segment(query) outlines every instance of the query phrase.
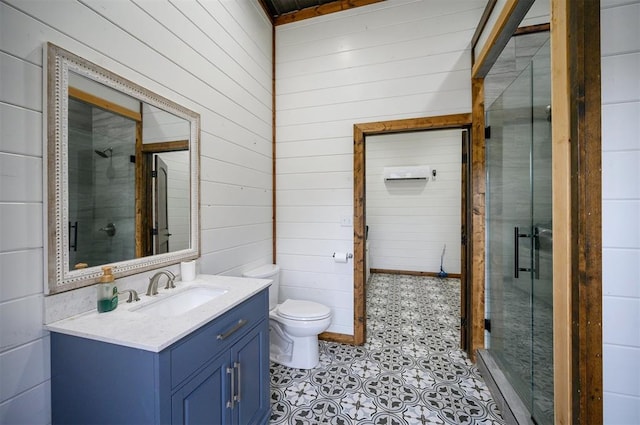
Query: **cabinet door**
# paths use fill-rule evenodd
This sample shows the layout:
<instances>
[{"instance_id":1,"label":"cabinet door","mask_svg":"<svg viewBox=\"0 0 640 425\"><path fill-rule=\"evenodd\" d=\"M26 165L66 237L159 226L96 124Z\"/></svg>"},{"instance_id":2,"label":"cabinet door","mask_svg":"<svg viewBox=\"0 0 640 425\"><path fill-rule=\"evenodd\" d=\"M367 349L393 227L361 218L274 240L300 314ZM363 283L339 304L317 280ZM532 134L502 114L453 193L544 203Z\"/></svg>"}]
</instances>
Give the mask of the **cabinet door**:
<instances>
[{"instance_id":1,"label":"cabinet door","mask_svg":"<svg viewBox=\"0 0 640 425\"><path fill-rule=\"evenodd\" d=\"M227 367L230 363L229 353L226 352L207 365L204 370L190 380L172 396L172 424L183 424L187 425L204 424L225 424L230 423L230 409L226 406L230 396L229 383L229 376L227 372Z\"/></svg>"},{"instance_id":2,"label":"cabinet door","mask_svg":"<svg viewBox=\"0 0 640 425\"><path fill-rule=\"evenodd\" d=\"M265 320L239 341L232 348L232 357L236 371L237 386L235 390L236 398L236 408L234 413L237 415L235 423L244 425L251 424L263 423L269 412L269 363L268 352L269 348L268 329L268 322Z\"/></svg>"}]
</instances>

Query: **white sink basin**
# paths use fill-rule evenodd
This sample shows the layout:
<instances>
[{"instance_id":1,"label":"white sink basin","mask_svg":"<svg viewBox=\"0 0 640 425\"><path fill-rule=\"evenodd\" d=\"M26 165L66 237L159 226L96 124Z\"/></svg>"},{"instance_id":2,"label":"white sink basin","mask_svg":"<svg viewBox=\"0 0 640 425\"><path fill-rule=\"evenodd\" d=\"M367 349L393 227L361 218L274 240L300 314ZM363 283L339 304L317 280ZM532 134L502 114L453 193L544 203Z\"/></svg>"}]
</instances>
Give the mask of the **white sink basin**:
<instances>
[{"instance_id":1,"label":"white sink basin","mask_svg":"<svg viewBox=\"0 0 640 425\"><path fill-rule=\"evenodd\" d=\"M139 307L132 308L131 311L162 316L177 316L185 313L228 292L224 289L194 286L167 296Z\"/></svg>"}]
</instances>

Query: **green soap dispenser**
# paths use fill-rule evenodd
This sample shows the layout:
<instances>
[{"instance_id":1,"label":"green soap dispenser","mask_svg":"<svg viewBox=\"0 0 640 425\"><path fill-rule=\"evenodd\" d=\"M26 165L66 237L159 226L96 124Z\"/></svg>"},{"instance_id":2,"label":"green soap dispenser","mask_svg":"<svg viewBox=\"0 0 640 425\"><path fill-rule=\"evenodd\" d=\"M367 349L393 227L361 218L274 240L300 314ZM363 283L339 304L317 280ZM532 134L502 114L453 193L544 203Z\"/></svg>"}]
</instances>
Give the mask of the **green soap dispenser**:
<instances>
[{"instance_id":1,"label":"green soap dispenser","mask_svg":"<svg viewBox=\"0 0 640 425\"><path fill-rule=\"evenodd\" d=\"M99 313L108 312L116 309L118 302L118 291L114 281L115 280L113 275L111 266L102 266L103 273L97 286L97 309Z\"/></svg>"}]
</instances>

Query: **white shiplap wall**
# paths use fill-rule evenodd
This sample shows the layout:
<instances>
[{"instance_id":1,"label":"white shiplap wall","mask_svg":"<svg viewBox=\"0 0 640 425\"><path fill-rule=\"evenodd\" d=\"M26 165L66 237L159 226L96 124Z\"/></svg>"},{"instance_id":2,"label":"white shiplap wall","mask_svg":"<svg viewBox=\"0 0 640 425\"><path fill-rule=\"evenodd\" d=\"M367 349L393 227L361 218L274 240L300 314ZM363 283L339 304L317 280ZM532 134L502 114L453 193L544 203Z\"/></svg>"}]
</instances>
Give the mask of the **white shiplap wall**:
<instances>
[{"instance_id":1,"label":"white shiplap wall","mask_svg":"<svg viewBox=\"0 0 640 425\"><path fill-rule=\"evenodd\" d=\"M353 216L353 125L357 123L467 112L471 111L469 43L487 1L452 1L416 2L389 0L377 4L277 27L276 32L276 119L277 261L281 267L281 297L307 299L321 302L331 307L334 319L328 331L353 335L353 263L337 264L331 258L333 251L353 251L353 227L341 226L341 219Z\"/></svg>"},{"instance_id":2,"label":"white shiplap wall","mask_svg":"<svg viewBox=\"0 0 640 425\"><path fill-rule=\"evenodd\" d=\"M605 424L640 424L640 165L640 1L603 0L601 6L601 32L602 126L602 191L603 297L603 344L604 414Z\"/></svg>"},{"instance_id":3,"label":"white shiplap wall","mask_svg":"<svg viewBox=\"0 0 640 425\"><path fill-rule=\"evenodd\" d=\"M441 130L368 136L366 142L366 223L369 227L368 235L370 268L400 270L439 273L442 250L445 244L444 270L449 273L460 273L461 193L461 130ZM436 178L430 175L428 181L384 181L383 175L385 166L425 165L436 171Z\"/></svg>"},{"instance_id":4,"label":"white shiplap wall","mask_svg":"<svg viewBox=\"0 0 640 425\"><path fill-rule=\"evenodd\" d=\"M248 267L270 261L272 241L271 230L271 88L272 28L258 3L241 0L207 1L82 1L52 1L0 0L0 380L0 423L46 424L50 422L50 393L49 338L43 327L43 256L42 117L42 44L49 41L78 54L201 114L202 138L201 154L202 254L200 267L203 272L239 275Z\"/></svg>"}]
</instances>

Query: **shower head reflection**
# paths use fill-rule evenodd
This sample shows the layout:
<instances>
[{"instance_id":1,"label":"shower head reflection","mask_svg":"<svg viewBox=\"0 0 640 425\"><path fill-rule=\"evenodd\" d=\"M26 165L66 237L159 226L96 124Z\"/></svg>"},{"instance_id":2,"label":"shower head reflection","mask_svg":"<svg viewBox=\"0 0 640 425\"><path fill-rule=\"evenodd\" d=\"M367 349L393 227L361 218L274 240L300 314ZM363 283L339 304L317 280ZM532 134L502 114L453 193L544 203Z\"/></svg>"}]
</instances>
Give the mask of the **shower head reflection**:
<instances>
[{"instance_id":1,"label":"shower head reflection","mask_svg":"<svg viewBox=\"0 0 640 425\"><path fill-rule=\"evenodd\" d=\"M110 158L112 155L112 148L110 147L106 149L101 151L99 150L95 150L95 153L99 155L100 157L105 158Z\"/></svg>"}]
</instances>

